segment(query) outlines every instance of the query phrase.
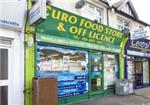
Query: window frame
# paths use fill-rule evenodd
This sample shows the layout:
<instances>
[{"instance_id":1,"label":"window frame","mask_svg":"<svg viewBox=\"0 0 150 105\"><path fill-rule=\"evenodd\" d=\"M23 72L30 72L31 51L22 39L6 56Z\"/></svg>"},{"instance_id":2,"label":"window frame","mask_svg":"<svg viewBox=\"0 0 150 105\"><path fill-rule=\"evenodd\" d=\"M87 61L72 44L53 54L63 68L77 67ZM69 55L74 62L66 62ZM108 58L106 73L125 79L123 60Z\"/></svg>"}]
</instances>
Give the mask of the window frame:
<instances>
[{"instance_id":1,"label":"window frame","mask_svg":"<svg viewBox=\"0 0 150 105\"><path fill-rule=\"evenodd\" d=\"M85 18L87 18L94 21L97 20L99 20L96 22L101 23L103 23L103 9L94 5L90 3L86 3L86 8L85 6L86 10L85 9L81 12L85 12L86 14L85 16L84 14L82 15L87 17ZM91 13L90 15L91 9L89 8L93 8L93 14L92 15L94 16L91 17ZM101 15L96 15L99 14ZM99 13L98 14L98 12L99 12Z\"/></svg>"},{"instance_id":2,"label":"window frame","mask_svg":"<svg viewBox=\"0 0 150 105\"><path fill-rule=\"evenodd\" d=\"M121 32L122 31L126 29L130 32L131 28L131 22L126 20L127 19L120 18L122 17L117 17L117 30L118 28ZM128 26L124 25L127 23L130 25ZM118 22L121 20L123 22ZM122 29L121 29L118 27L122 27Z\"/></svg>"}]
</instances>

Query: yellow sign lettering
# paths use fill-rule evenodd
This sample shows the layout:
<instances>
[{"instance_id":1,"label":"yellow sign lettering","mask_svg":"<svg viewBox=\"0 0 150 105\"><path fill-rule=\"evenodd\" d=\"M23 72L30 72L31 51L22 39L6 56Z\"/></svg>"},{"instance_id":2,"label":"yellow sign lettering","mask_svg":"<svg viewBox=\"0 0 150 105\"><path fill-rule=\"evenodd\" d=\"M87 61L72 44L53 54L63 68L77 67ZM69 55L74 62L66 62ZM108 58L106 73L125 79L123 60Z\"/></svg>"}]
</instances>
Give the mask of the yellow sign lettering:
<instances>
[{"instance_id":1,"label":"yellow sign lettering","mask_svg":"<svg viewBox=\"0 0 150 105\"><path fill-rule=\"evenodd\" d=\"M69 23L74 24L78 23L77 22L77 17L73 16L70 16L69 19Z\"/></svg>"},{"instance_id":2,"label":"yellow sign lettering","mask_svg":"<svg viewBox=\"0 0 150 105\"><path fill-rule=\"evenodd\" d=\"M63 23L59 23L58 27L57 25L57 30L60 31L66 32L65 27L64 29L64 24Z\"/></svg>"},{"instance_id":3,"label":"yellow sign lettering","mask_svg":"<svg viewBox=\"0 0 150 105\"><path fill-rule=\"evenodd\" d=\"M78 31L77 27L73 26L71 28L70 26L70 31L72 34L76 34Z\"/></svg>"},{"instance_id":4,"label":"yellow sign lettering","mask_svg":"<svg viewBox=\"0 0 150 105\"><path fill-rule=\"evenodd\" d=\"M75 26L71 26L69 32L70 30L70 33L78 35L82 36L81 35L83 36L86 35L87 30L83 29L84 28L79 28Z\"/></svg>"},{"instance_id":5,"label":"yellow sign lettering","mask_svg":"<svg viewBox=\"0 0 150 105\"><path fill-rule=\"evenodd\" d=\"M54 9L53 8L52 14L52 18L55 19L59 20L60 18L61 12Z\"/></svg>"},{"instance_id":6,"label":"yellow sign lettering","mask_svg":"<svg viewBox=\"0 0 150 105\"><path fill-rule=\"evenodd\" d=\"M66 13L62 13L61 20L62 21L68 22L67 21L67 19L69 15Z\"/></svg>"},{"instance_id":7,"label":"yellow sign lettering","mask_svg":"<svg viewBox=\"0 0 150 105\"><path fill-rule=\"evenodd\" d=\"M86 21L84 25L86 26L84 27L88 29L91 28L92 23L90 21Z\"/></svg>"},{"instance_id":8,"label":"yellow sign lettering","mask_svg":"<svg viewBox=\"0 0 150 105\"><path fill-rule=\"evenodd\" d=\"M114 43L115 39L114 37L106 35L102 35L101 33L97 33L92 31L90 31L89 36L89 38L94 39L99 41L103 41L111 43Z\"/></svg>"},{"instance_id":9,"label":"yellow sign lettering","mask_svg":"<svg viewBox=\"0 0 150 105\"><path fill-rule=\"evenodd\" d=\"M98 24L94 23L92 26L92 30L94 30L94 31L98 29Z\"/></svg>"}]
</instances>

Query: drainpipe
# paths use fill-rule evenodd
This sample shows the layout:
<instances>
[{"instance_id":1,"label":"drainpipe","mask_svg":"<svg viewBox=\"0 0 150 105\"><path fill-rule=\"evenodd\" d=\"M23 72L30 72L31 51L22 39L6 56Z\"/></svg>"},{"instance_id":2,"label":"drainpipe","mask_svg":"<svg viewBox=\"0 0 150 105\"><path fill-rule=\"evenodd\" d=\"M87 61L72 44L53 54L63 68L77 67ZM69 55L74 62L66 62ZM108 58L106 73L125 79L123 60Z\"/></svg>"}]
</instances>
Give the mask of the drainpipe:
<instances>
[{"instance_id":1,"label":"drainpipe","mask_svg":"<svg viewBox=\"0 0 150 105\"><path fill-rule=\"evenodd\" d=\"M109 11L108 7L106 11L107 13L107 26L109 26L109 14L108 9Z\"/></svg>"},{"instance_id":2,"label":"drainpipe","mask_svg":"<svg viewBox=\"0 0 150 105\"><path fill-rule=\"evenodd\" d=\"M32 6L32 0L27 0L27 9L29 10Z\"/></svg>"},{"instance_id":3,"label":"drainpipe","mask_svg":"<svg viewBox=\"0 0 150 105\"><path fill-rule=\"evenodd\" d=\"M25 82L24 96L25 100L24 98L24 105L32 105L32 77L33 79L35 72L34 74L35 68L35 46L34 42L33 45L29 47L27 44L28 41L32 38L34 39L35 28L30 26L29 23L29 10L31 9L32 5L32 0L28 0L27 3L27 15L25 27L25 48L24 46L25 54L24 58L25 60L25 67L24 65L25 69L24 67L25 72L24 70L25 75L24 84Z\"/></svg>"}]
</instances>

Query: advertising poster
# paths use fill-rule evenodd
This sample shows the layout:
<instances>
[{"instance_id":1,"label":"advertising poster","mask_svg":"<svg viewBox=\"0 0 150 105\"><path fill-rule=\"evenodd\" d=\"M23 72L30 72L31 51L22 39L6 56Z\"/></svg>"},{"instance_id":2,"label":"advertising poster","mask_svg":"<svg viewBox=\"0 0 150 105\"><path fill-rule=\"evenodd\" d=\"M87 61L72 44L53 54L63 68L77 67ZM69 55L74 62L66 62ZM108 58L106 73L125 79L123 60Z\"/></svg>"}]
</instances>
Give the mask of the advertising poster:
<instances>
[{"instance_id":1,"label":"advertising poster","mask_svg":"<svg viewBox=\"0 0 150 105\"><path fill-rule=\"evenodd\" d=\"M115 80L117 77L117 73L118 69L117 65L118 67L115 55L104 54L104 84L105 82L104 86L106 90L108 88L114 86Z\"/></svg>"},{"instance_id":2,"label":"advertising poster","mask_svg":"<svg viewBox=\"0 0 150 105\"><path fill-rule=\"evenodd\" d=\"M134 63L131 58L128 58L127 63L128 67L127 65L127 75L129 80L133 80L134 78L133 79L134 71L135 67L134 69Z\"/></svg>"},{"instance_id":3,"label":"advertising poster","mask_svg":"<svg viewBox=\"0 0 150 105\"><path fill-rule=\"evenodd\" d=\"M143 83L149 83L149 64L148 59L144 61L143 64Z\"/></svg>"},{"instance_id":4,"label":"advertising poster","mask_svg":"<svg viewBox=\"0 0 150 105\"><path fill-rule=\"evenodd\" d=\"M37 64L36 77L54 77L58 79L58 97L61 98L70 96L74 96L78 95L85 94L88 92L88 67L87 69L88 59L87 52L77 50L73 50L55 47L46 46L38 45L37 50Z\"/></svg>"}]
</instances>

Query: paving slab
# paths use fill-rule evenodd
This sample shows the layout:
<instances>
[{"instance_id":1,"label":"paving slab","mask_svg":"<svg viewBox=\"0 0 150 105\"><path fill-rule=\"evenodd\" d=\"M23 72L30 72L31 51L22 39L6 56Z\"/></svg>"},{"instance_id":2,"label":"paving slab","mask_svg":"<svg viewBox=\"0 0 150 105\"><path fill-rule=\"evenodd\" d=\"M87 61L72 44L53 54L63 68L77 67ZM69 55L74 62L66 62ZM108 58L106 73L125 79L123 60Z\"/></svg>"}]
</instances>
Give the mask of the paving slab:
<instances>
[{"instance_id":1,"label":"paving slab","mask_svg":"<svg viewBox=\"0 0 150 105\"><path fill-rule=\"evenodd\" d=\"M150 86L149 88L145 88L139 89L135 91L135 95L142 96L146 98L150 99Z\"/></svg>"}]
</instances>

